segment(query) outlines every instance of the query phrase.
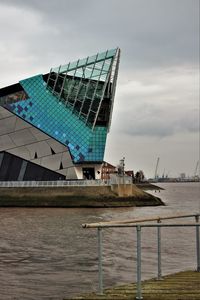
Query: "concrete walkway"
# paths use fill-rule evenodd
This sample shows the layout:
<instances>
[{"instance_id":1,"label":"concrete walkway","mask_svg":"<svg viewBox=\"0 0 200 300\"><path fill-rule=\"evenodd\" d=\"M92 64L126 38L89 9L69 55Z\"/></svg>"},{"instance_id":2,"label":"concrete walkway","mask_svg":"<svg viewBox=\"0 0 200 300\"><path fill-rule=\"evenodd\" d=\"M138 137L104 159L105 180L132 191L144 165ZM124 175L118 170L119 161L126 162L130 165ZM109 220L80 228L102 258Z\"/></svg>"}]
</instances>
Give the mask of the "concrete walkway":
<instances>
[{"instance_id":1,"label":"concrete walkway","mask_svg":"<svg viewBox=\"0 0 200 300\"><path fill-rule=\"evenodd\" d=\"M176 274L170 275L163 277L164 280L158 281L154 279L145 281L142 284L142 292L143 300L200 300L200 272L190 271L185 272L181 272ZM86 294L78 297L74 297L73 299L86 300L95 300L99 299L106 300L110 299L115 300L134 300L136 296L136 284L131 284L127 285L119 286L109 289L105 289L105 293L103 296L99 296L93 293L91 294ZM69 300L69 297L64 299Z\"/></svg>"}]
</instances>

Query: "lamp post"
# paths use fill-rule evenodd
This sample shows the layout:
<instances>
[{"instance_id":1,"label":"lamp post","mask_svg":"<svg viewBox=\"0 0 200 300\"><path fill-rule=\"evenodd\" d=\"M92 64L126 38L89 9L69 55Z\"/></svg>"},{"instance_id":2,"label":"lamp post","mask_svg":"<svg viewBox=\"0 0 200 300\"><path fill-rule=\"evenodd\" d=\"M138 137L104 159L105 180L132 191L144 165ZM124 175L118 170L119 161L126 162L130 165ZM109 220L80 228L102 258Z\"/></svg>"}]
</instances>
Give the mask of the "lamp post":
<instances>
[{"instance_id":1,"label":"lamp post","mask_svg":"<svg viewBox=\"0 0 200 300\"><path fill-rule=\"evenodd\" d=\"M125 157L123 157L120 161L120 165L122 173L123 179L123 186L125 183L125 176L124 178L125 172Z\"/></svg>"}]
</instances>

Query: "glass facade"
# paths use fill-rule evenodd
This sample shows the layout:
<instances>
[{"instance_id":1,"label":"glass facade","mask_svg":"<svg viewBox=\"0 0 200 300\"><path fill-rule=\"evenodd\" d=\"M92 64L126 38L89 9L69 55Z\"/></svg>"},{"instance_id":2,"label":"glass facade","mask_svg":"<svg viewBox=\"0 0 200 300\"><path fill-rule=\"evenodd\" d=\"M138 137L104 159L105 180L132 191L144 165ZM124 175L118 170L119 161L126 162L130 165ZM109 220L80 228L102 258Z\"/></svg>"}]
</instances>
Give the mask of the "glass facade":
<instances>
[{"instance_id":1,"label":"glass facade","mask_svg":"<svg viewBox=\"0 0 200 300\"><path fill-rule=\"evenodd\" d=\"M11 112L64 145L67 146L71 154L72 160L75 163L102 162L104 154L106 139L110 123L119 62L120 50L117 48L83 59L55 68L51 69L47 76L39 75L26 79L20 81L21 92L10 94L13 96L4 96L0 98L2 105Z\"/></svg>"}]
</instances>

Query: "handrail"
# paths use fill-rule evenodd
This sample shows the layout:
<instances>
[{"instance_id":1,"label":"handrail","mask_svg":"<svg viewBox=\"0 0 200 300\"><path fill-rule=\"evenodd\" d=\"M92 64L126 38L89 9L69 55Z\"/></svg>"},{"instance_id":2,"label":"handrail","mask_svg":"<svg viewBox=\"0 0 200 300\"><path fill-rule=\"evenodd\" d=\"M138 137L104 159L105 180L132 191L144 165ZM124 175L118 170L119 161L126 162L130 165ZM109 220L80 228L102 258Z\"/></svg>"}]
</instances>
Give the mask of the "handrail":
<instances>
[{"instance_id":1,"label":"handrail","mask_svg":"<svg viewBox=\"0 0 200 300\"><path fill-rule=\"evenodd\" d=\"M141 227L139 228L147 228L152 227L150 228L164 227L184 227L186 226L191 227L200 226L200 224L192 223L183 223L167 224L162 223L160 224L136 224L130 223L128 224L116 224L106 225L104 228L127 228L131 227L136 228L139 226ZM103 227L100 226L99 229L103 229Z\"/></svg>"},{"instance_id":2,"label":"handrail","mask_svg":"<svg viewBox=\"0 0 200 300\"><path fill-rule=\"evenodd\" d=\"M9 188L20 187L18 188L24 187L22 188L29 187L43 187L47 188L48 187L52 187L79 186L110 186L110 180L105 180L97 179L95 180L69 180L41 181L0 181L0 188Z\"/></svg>"},{"instance_id":3,"label":"handrail","mask_svg":"<svg viewBox=\"0 0 200 300\"><path fill-rule=\"evenodd\" d=\"M197 268L197 272L200 272L200 222L199 224L200 216L200 212L195 214L176 215L159 217L141 219L129 220L118 221L102 222L98 223L82 224L82 228L97 228L98 244L98 272L99 294L102 295L103 293L103 266L102 262L103 262L102 232L103 228L110 228L117 227L124 228L131 227L136 228L137 236L137 291L136 300L143 300L142 294L141 281L141 264L142 266L141 253L142 249L141 242L141 232L142 228L157 228L157 254L158 268L157 279L160 280L162 279L161 256L161 227L196 227L196 248ZM195 223L179 223L169 224L171 223L165 224L161 223L162 220L167 220L179 218L187 218L189 217L195 217ZM157 224L137 224L140 223L146 222L148 221L157 221Z\"/></svg>"},{"instance_id":4,"label":"handrail","mask_svg":"<svg viewBox=\"0 0 200 300\"><path fill-rule=\"evenodd\" d=\"M110 221L94 223L90 223L82 224L82 227L85 228L98 228L120 227L124 227L120 225L123 225L137 223L139 223L153 221L161 222L163 220L168 220L181 218L200 217L200 213L196 213L198 214L187 214L183 215L179 214L170 216L159 216L151 218L138 219L134 219L117 221ZM121 226L116 226L119 225Z\"/></svg>"}]
</instances>

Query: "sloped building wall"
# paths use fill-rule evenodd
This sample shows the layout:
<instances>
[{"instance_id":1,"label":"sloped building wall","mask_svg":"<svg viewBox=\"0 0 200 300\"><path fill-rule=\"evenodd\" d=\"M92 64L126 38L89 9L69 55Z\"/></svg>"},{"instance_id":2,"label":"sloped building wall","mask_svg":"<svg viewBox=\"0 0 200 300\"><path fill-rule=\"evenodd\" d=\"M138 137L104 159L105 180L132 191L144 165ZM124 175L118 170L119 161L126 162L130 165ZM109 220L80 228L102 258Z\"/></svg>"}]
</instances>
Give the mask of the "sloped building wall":
<instances>
[{"instance_id":1,"label":"sloped building wall","mask_svg":"<svg viewBox=\"0 0 200 300\"><path fill-rule=\"evenodd\" d=\"M5 151L19 157L49 169L65 176L66 178L75 179L77 178L74 167L68 148L63 145L28 123L18 117L4 108L0 106L0 151Z\"/></svg>"},{"instance_id":2,"label":"sloped building wall","mask_svg":"<svg viewBox=\"0 0 200 300\"><path fill-rule=\"evenodd\" d=\"M14 155L3 151L4 152L0 152L0 181L27 181L36 180L40 181L59 180L64 180L65 178L66 177L58 173L45 168L31 162L23 159Z\"/></svg>"}]
</instances>

